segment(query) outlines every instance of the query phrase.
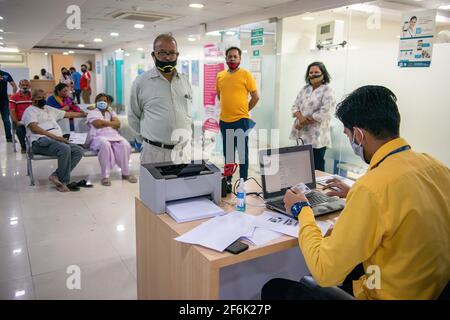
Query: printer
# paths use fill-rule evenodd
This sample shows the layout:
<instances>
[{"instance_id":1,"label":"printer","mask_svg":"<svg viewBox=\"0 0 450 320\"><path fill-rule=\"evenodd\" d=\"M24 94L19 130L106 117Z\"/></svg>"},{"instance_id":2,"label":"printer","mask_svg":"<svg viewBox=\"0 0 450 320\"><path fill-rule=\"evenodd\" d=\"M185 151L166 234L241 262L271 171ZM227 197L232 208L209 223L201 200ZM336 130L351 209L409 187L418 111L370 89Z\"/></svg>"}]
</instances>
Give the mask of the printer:
<instances>
[{"instance_id":1,"label":"printer","mask_svg":"<svg viewBox=\"0 0 450 320\"><path fill-rule=\"evenodd\" d=\"M182 164L175 164L172 162L168 162L141 164L139 181L140 195L142 202L156 214L161 214L166 212L166 205L169 201L180 200L203 196L209 197L215 204L219 205L221 198L221 171L213 164L203 160Z\"/></svg>"}]
</instances>

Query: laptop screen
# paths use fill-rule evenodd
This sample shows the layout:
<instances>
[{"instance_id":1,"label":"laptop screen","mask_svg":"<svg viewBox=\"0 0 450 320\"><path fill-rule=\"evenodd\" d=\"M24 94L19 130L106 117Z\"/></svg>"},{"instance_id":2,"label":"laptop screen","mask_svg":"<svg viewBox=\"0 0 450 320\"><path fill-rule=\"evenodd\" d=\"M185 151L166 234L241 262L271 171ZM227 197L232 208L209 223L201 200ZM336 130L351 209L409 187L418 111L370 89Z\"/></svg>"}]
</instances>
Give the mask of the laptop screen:
<instances>
[{"instance_id":1,"label":"laptop screen","mask_svg":"<svg viewBox=\"0 0 450 320\"><path fill-rule=\"evenodd\" d=\"M265 150L260 150L260 164L263 186L264 198L269 198L283 195L287 189L301 182L305 183L309 188L313 189L316 187L315 182L315 178L313 157L312 148L309 144L305 146L297 146L277 149Z\"/></svg>"}]
</instances>

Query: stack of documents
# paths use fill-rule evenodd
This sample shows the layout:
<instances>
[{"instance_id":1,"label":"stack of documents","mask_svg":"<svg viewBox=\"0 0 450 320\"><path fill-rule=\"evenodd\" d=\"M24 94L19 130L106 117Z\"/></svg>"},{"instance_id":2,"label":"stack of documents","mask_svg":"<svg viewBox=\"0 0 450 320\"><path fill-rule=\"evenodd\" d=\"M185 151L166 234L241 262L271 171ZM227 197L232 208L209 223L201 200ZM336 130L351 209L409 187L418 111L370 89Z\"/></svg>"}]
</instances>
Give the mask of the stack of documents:
<instances>
[{"instance_id":1,"label":"stack of documents","mask_svg":"<svg viewBox=\"0 0 450 320\"><path fill-rule=\"evenodd\" d=\"M265 212L258 216L254 216L240 212L235 211L225 215L216 217L205 222L188 232L174 239L186 243L201 245L208 248L222 252L228 246L238 239L247 240L253 244L259 246L271 241L279 237L283 234L298 238L299 226L298 221L287 216L273 212ZM317 224L321 231L324 236L331 226L331 223L317 220Z\"/></svg>"},{"instance_id":2,"label":"stack of documents","mask_svg":"<svg viewBox=\"0 0 450 320\"><path fill-rule=\"evenodd\" d=\"M87 142L86 141L88 133L84 133L70 132L69 142L74 144L83 145Z\"/></svg>"},{"instance_id":3,"label":"stack of documents","mask_svg":"<svg viewBox=\"0 0 450 320\"><path fill-rule=\"evenodd\" d=\"M200 197L202 198L197 198L181 200L173 201L168 203L166 207L166 212L178 223L186 222L201 219L213 217L225 214L224 210L219 207L210 200L204 197Z\"/></svg>"},{"instance_id":4,"label":"stack of documents","mask_svg":"<svg viewBox=\"0 0 450 320\"><path fill-rule=\"evenodd\" d=\"M356 181L337 175L326 175L328 176L324 176L316 177L316 181L318 184L325 185L327 180L336 179L337 179L351 187L355 182Z\"/></svg>"}]
</instances>

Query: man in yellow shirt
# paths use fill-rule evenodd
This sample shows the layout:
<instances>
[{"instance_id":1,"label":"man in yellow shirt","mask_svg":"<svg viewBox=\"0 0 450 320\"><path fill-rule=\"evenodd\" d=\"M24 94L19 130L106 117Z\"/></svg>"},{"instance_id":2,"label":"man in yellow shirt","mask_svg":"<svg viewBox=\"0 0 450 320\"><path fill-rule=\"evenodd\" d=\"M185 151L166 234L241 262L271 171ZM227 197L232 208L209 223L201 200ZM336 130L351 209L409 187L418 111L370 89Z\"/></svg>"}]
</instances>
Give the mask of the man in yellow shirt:
<instances>
[{"instance_id":1,"label":"man in yellow shirt","mask_svg":"<svg viewBox=\"0 0 450 320\"><path fill-rule=\"evenodd\" d=\"M305 196L297 190L288 190L284 198L286 210L298 218L300 225L299 244L309 270L318 284L324 288L340 284L355 267L362 263L366 274L353 283L353 295L358 299L437 299L450 279L450 169L428 155L413 151L407 142L399 137L400 115L397 108L395 95L387 88L380 86L364 86L351 93L338 107L336 115L344 124L344 132L348 137L356 154L369 164L368 172L351 187L346 198L346 204L330 236L323 238ZM300 283L284 280L282 292L278 291L280 298L311 298ZM274 279L265 285L262 294L263 298L274 297L274 285L280 286L280 279ZM339 193L344 197L347 192L343 186L333 182L332 186L340 187Z\"/></svg>"},{"instance_id":2,"label":"man in yellow shirt","mask_svg":"<svg viewBox=\"0 0 450 320\"><path fill-rule=\"evenodd\" d=\"M248 130L252 128L254 123L250 118L249 111L253 109L259 100L259 95L257 91L255 79L249 71L239 67L241 60L241 50L236 47L231 47L226 50L226 62L229 69L218 73L216 80L216 86L217 96L220 101L221 110L220 117L220 128L223 140L223 150L225 159L225 163L234 163L235 151L238 146L238 151L240 167L240 178L248 179ZM251 98L249 102L249 94Z\"/></svg>"}]
</instances>

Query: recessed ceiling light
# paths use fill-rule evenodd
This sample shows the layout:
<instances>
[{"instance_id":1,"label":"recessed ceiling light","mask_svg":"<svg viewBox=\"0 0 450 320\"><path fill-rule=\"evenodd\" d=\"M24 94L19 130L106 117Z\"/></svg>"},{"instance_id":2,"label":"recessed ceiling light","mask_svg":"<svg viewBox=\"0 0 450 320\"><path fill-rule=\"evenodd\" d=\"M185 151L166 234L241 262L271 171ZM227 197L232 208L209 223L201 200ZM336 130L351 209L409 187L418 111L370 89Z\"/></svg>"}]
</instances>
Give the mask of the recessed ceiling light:
<instances>
[{"instance_id":1,"label":"recessed ceiling light","mask_svg":"<svg viewBox=\"0 0 450 320\"><path fill-rule=\"evenodd\" d=\"M126 57L130 56L130 53L126 52L125 54L124 52L124 56L128 56Z\"/></svg>"},{"instance_id":2,"label":"recessed ceiling light","mask_svg":"<svg viewBox=\"0 0 450 320\"><path fill-rule=\"evenodd\" d=\"M83 44L78 44L78 47L83 48L86 46Z\"/></svg>"},{"instance_id":3,"label":"recessed ceiling light","mask_svg":"<svg viewBox=\"0 0 450 320\"><path fill-rule=\"evenodd\" d=\"M19 51L20 50L16 48L2 47L0 48L0 52L13 53L18 53Z\"/></svg>"},{"instance_id":4,"label":"recessed ceiling light","mask_svg":"<svg viewBox=\"0 0 450 320\"><path fill-rule=\"evenodd\" d=\"M0 18L0 20L3 20L4 19L1 15Z\"/></svg>"},{"instance_id":5,"label":"recessed ceiling light","mask_svg":"<svg viewBox=\"0 0 450 320\"><path fill-rule=\"evenodd\" d=\"M72 50L68 51L69 54L73 54L76 53Z\"/></svg>"},{"instance_id":6,"label":"recessed ceiling light","mask_svg":"<svg viewBox=\"0 0 450 320\"><path fill-rule=\"evenodd\" d=\"M227 30L226 35L232 36L235 35L235 32L233 31L228 31Z\"/></svg>"},{"instance_id":7,"label":"recessed ceiling light","mask_svg":"<svg viewBox=\"0 0 450 320\"><path fill-rule=\"evenodd\" d=\"M134 24L134 28L139 29L143 29L144 28L144 24Z\"/></svg>"},{"instance_id":8,"label":"recessed ceiling light","mask_svg":"<svg viewBox=\"0 0 450 320\"><path fill-rule=\"evenodd\" d=\"M0 29L0 33L1 31L3 34L4 30L2 29Z\"/></svg>"},{"instance_id":9,"label":"recessed ceiling light","mask_svg":"<svg viewBox=\"0 0 450 320\"><path fill-rule=\"evenodd\" d=\"M114 37L118 37L119 35L120 34L116 32L112 32L111 31L110 36Z\"/></svg>"},{"instance_id":10,"label":"recessed ceiling light","mask_svg":"<svg viewBox=\"0 0 450 320\"><path fill-rule=\"evenodd\" d=\"M188 36L188 41L191 41L192 42L196 41L196 38L192 36L190 36L189 38Z\"/></svg>"},{"instance_id":11,"label":"recessed ceiling light","mask_svg":"<svg viewBox=\"0 0 450 320\"><path fill-rule=\"evenodd\" d=\"M242 50L243 53L248 53L248 50L244 50L246 49Z\"/></svg>"},{"instance_id":12,"label":"recessed ceiling light","mask_svg":"<svg viewBox=\"0 0 450 320\"><path fill-rule=\"evenodd\" d=\"M0 45L4 45L4 43L2 42L0 42Z\"/></svg>"},{"instance_id":13,"label":"recessed ceiling light","mask_svg":"<svg viewBox=\"0 0 450 320\"><path fill-rule=\"evenodd\" d=\"M48 54L48 52L46 52L43 54L47 56Z\"/></svg>"},{"instance_id":14,"label":"recessed ceiling light","mask_svg":"<svg viewBox=\"0 0 450 320\"><path fill-rule=\"evenodd\" d=\"M450 5L445 5L438 7L438 9L443 10L450 10Z\"/></svg>"},{"instance_id":15,"label":"recessed ceiling light","mask_svg":"<svg viewBox=\"0 0 450 320\"><path fill-rule=\"evenodd\" d=\"M197 9L200 9L204 7L204 5L200 3L193 3L189 4L189 7Z\"/></svg>"},{"instance_id":16,"label":"recessed ceiling light","mask_svg":"<svg viewBox=\"0 0 450 320\"><path fill-rule=\"evenodd\" d=\"M95 38L94 37L93 42L102 42L102 39L100 38Z\"/></svg>"},{"instance_id":17,"label":"recessed ceiling light","mask_svg":"<svg viewBox=\"0 0 450 320\"><path fill-rule=\"evenodd\" d=\"M302 17L302 20L310 21L316 19L314 17L308 16L304 16L306 17Z\"/></svg>"},{"instance_id":18,"label":"recessed ceiling light","mask_svg":"<svg viewBox=\"0 0 450 320\"><path fill-rule=\"evenodd\" d=\"M144 49L140 47L136 49L139 51L144 51Z\"/></svg>"},{"instance_id":19,"label":"recessed ceiling light","mask_svg":"<svg viewBox=\"0 0 450 320\"><path fill-rule=\"evenodd\" d=\"M0 40L3 40L4 38L0 36Z\"/></svg>"},{"instance_id":20,"label":"recessed ceiling light","mask_svg":"<svg viewBox=\"0 0 450 320\"><path fill-rule=\"evenodd\" d=\"M221 36L221 35L220 31L212 31L207 33L206 34L206 35L211 36Z\"/></svg>"},{"instance_id":21,"label":"recessed ceiling light","mask_svg":"<svg viewBox=\"0 0 450 320\"><path fill-rule=\"evenodd\" d=\"M121 232L125 230L125 226L123 225L117 225L116 228L117 231Z\"/></svg>"},{"instance_id":22,"label":"recessed ceiling light","mask_svg":"<svg viewBox=\"0 0 450 320\"><path fill-rule=\"evenodd\" d=\"M69 53L68 52L64 52L61 54L65 55L69 55Z\"/></svg>"}]
</instances>

